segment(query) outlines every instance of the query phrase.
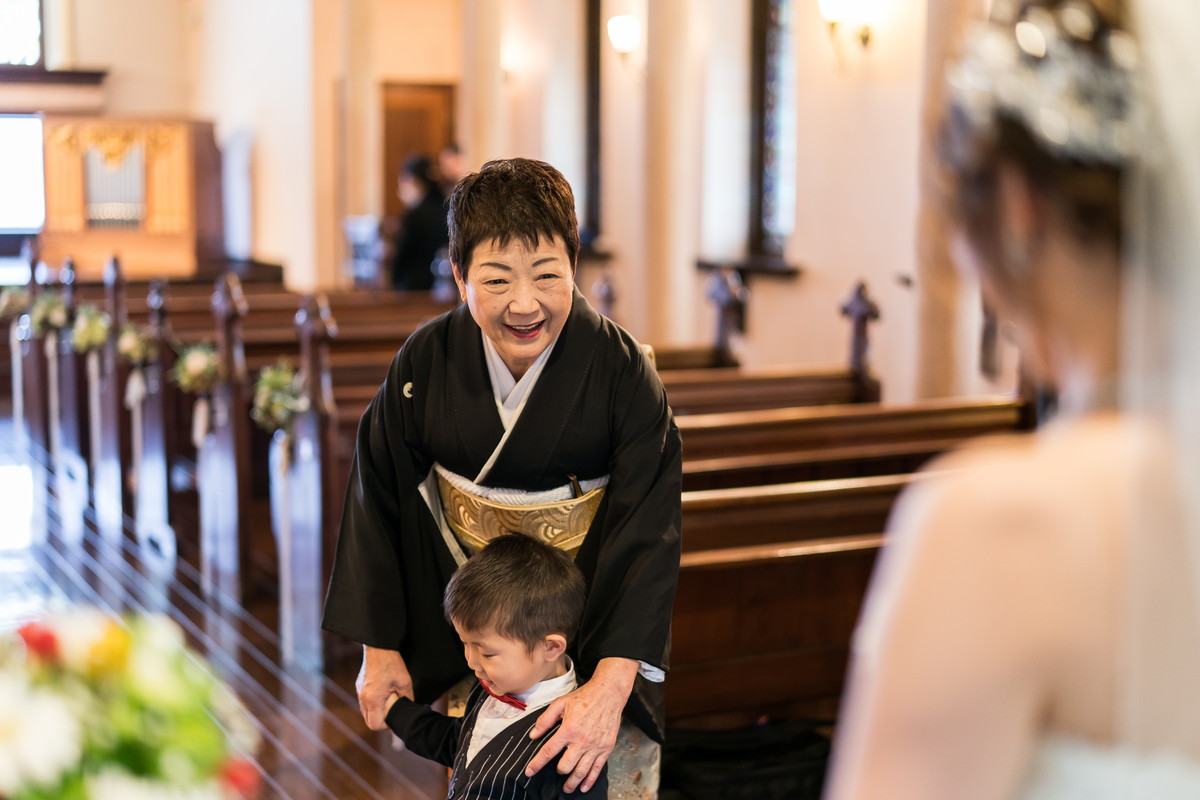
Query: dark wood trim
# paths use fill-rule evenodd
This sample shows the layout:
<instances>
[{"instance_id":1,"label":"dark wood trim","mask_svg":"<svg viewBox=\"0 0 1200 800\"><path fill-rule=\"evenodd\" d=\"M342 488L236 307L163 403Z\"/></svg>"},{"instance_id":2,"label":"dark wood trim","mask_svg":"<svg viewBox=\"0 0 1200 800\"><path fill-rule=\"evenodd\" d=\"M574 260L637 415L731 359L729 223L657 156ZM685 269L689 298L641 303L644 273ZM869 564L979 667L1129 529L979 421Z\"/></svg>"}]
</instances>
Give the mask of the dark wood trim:
<instances>
[{"instance_id":1,"label":"dark wood trim","mask_svg":"<svg viewBox=\"0 0 1200 800\"><path fill-rule=\"evenodd\" d=\"M750 192L747 249L752 256L767 254L767 243L764 228L764 193L765 149L764 134L766 127L766 79L770 10L771 0L752 0L751 38L750 141L749 188Z\"/></svg>"},{"instance_id":2,"label":"dark wood trim","mask_svg":"<svg viewBox=\"0 0 1200 800\"><path fill-rule=\"evenodd\" d=\"M9 83L27 83L73 85L101 85L108 74L107 70L48 70L38 64L33 66L0 64L0 84Z\"/></svg>"},{"instance_id":3,"label":"dark wood trim","mask_svg":"<svg viewBox=\"0 0 1200 800\"><path fill-rule=\"evenodd\" d=\"M584 211L581 228L582 250L594 256L593 243L601 230L600 190L601 134L601 41L603 34L601 0L587 0L585 14L585 182Z\"/></svg>"},{"instance_id":4,"label":"dark wood trim","mask_svg":"<svg viewBox=\"0 0 1200 800\"><path fill-rule=\"evenodd\" d=\"M745 283L750 276L771 276L792 279L800 276L803 272L802 267L786 263L779 255L750 255L744 258L726 261L697 260L696 265L698 270L705 271L712 271L724 268L730 268L738 272Z\"/></svg>"}]
</instances>

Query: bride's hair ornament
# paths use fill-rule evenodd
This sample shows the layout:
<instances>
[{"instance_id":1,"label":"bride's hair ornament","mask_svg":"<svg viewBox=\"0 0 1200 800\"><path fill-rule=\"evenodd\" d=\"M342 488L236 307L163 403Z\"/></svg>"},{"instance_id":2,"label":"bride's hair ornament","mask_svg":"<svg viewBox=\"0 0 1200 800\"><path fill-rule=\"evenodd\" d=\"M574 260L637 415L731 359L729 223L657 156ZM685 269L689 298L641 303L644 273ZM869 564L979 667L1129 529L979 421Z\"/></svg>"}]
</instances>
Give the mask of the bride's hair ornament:
<instances>
[{"instance_id":1,"label":"bride's hair ornament","mask_svg":"<svg viewBox=\"0 0 1200 800\"><path fill-rule=\"evenodd\" d=\"M978 135L997 130L1000 120L1007 118L1022 125L1049 153L1079 162L1123 166L1139 155L1140 129L1135 88L1139 56L1136 44L1128 33L1107 27L1090 2L1069 0L1053 8L1008 0L994 0L990 19L972 24L966 32L962 57L947 73L950 98L958 113L964 114Z\"/></svg>"}]
</instances>

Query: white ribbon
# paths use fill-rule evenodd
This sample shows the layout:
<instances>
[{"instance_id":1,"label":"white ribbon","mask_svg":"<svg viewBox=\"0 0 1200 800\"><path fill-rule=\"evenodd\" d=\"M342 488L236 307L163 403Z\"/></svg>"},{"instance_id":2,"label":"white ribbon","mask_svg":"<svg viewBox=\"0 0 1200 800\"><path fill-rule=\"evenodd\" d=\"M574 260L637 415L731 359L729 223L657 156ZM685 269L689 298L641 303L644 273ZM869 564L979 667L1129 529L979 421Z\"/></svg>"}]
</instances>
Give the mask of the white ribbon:
<instances>
[{"instance_id":1,"label":"white ribbon","mask_svg":"<svg viewBox=\"0 0 1200 800\"><path fill-rule=\"evenodd\" d=\"M128 480L133 494L136 499L143 445L143 406L147 391L143 367L134 366L128 376L123 404L131 412L131 474Z\"/></svg>"},{"instance_id":2,"label":"white ribbon","mask_svg":"<svg viewBox=\"0 0 1200 800\"><path fill-rule=\"evenodd\" d=\"M100 386L100 352L94 348L87 351L86 360L88 403L90 420L89 429L91 465L93 475L97 474L98 465L100 461L102 416Z\"/></svg>"},{"instance_id":3,"label":"white ribbon","mask_svg":"<svg viewBox=\"0 0 1200 800\"><path fill-rule=\"evenodd\" d=\"M12 377L11 382L13 398L12 403L14 424L19 442L24 440L25 432L23 385L23 375L19 334L19 321L15 316L9 327L9 341L11 360Z\"/></svg>"},{"instance_id":4,"label":"white ribbon","mask_svg":"<svg viewBox=\"0 0 1200 800\"><path fill-rule=\"evenodd\" d=\"M296 653L296 646L293 615L293 589L294 581L293 544L291 531L290 464L291 436L281 428L274 436L271 443L271 461L274 472L271 483L272 517L275 525L279 570L279 580L281 648L285 663L293 663Z\"/></svg>"},{"instance_id":5,"label":"white ribbon","mask_svg":"<svg viewBox=\"0 0 1200 800\"><path fill-rule=\"evenodd\" d=\"M192 441L197 451L201 450L205 438L209 432L210 416L210 405L207 397L199 396L196 401L193 408L192 429Z\"/></svg>"},{"instance_id":6,"label":"white ribbon","mask_svg":"<svg viewBox=\"0 0 1200 800\"><path fill-rule=\"evenodd\" d=\"M58 360L58 331L52 330L46 334L44 342L44 349L47 365L48 409L49 409L48 428L50 462L55 470L59 470L60 406L60 390Z\"/></svg>"}]
</instances>

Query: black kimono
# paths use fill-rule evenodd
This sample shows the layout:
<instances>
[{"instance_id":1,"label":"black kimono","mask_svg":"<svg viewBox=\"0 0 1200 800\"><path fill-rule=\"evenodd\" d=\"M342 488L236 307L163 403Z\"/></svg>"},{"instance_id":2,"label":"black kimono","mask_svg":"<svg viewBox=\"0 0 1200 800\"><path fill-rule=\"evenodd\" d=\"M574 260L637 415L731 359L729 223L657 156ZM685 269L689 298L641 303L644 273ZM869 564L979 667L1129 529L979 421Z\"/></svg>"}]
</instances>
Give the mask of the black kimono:
<instances>
[{"instance_id":1,"label":"black kimono","mask_svg":"<svg viewBox=\"0 0 1200 800\"><path fill-rule=\"evenodd\" d=\"M523 771L541 747L558 729L558 724L537 740L528 737L540 714L535 712L517 719L484 745L469 763L466 758L472 732L487 694L477 685L468 699L466 711L462 718L450 717L403 698L394 704L387 717L388 727L416 754L452 768L448 797L469 799L502 798L540 800L555 800L559 798L586 798L601 800L607 796L607 764L587 793L565 791L563 785L569 776L557 773L557 758L529 779Z\"/></svg>"},{"instance_id":2,"label":"black kimono","mask_svg":"<svg viewBox=\"0 0 1200 800\"><path fill-rule=\"evenodd\" d=\"M488 486L538 491L610 475L606 493L575 560L588 582L588 599L572 655L584 681L604 657L625 657L666 669L671 611L677 583L680 550L681 466L680 436L655 369L631 335L596 313L576 290L570 315L509 439L484 482ZM460 642L442 614L442 592L456 565L418 488L436 462L461 476L475 477L504 433L487 370L481 332L465 304L421 328L404 344L361 422L322 625L328 630L373 647L397 650L405 657L419 702L431 702L468 673ZM663 739L662 686L638 677L625 714L657 742Z\"/></svg>"}]
</instances>

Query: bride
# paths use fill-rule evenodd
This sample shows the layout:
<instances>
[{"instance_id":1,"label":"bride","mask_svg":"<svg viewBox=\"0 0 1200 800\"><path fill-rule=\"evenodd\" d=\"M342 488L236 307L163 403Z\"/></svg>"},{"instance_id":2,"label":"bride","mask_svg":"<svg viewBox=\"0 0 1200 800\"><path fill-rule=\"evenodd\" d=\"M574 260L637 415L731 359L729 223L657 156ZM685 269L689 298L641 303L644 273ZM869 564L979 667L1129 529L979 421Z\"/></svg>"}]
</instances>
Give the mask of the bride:
<instances>
[{"instance_id":1,"label":"bride","mask_svg":"<svg viewBox=\"0 0 1200 800\"><path fill-rule=\"evenodd\" d=\"M856 637L848 696L836 740L826 800L1024 798L1200 798L1200 499L1200 378L1200 306L1200 3L1195 0L1041 0L1019 3L993 0L991 16L967 33L961 60L952 71L942 150L961 266L978 273L987 301L1014 325L1027 367L1059 390L1060 416L1036 434L981 442L937 462L935 475L900 500Z\"/></svg>"}]
</instances>

